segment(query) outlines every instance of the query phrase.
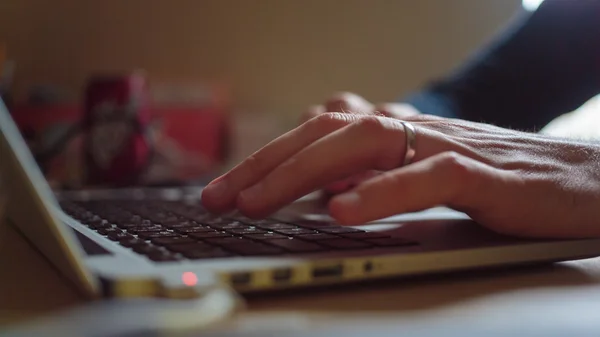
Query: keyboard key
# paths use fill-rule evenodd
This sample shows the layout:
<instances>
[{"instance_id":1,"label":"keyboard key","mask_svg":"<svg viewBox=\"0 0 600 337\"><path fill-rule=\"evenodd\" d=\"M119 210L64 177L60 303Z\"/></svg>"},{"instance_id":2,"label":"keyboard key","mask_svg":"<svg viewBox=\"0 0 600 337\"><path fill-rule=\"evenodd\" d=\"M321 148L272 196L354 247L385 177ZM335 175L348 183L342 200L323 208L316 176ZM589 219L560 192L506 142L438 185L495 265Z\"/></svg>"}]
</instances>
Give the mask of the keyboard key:
<instances>
[{"instance_id":1,"label":"keyboard key","mask_svg":"<svg viewBox=\"0 0 600 337\"><path fill-rule=\"evenodd\" d=\"M165 229L161 226L157 225L152 225L154 226L144 227L134 227L127 229L128 232L132 234L136 234L154 232L159 232L164 230Z\"/></svg>"},{"instance_id":2,"label":"keyboard key","mask_svg":"<svg viewBox=\"0 0 600 337\"><path fill-rule=\"evenodd\" d=\"M133 236L127 233L123 232L118 233L116 232L115 232L107 234L108 238L114 241L119 241L127 239L131 239L134 238Z\"/></svg>"},{"instance_id":3,"label":"keyboard key","mask_svg":"<svg viewBox=\"0 0 600 337\"><path fill-rule=\"evenodd\" d=\"M105 217L112 222L118 225L118 224L127 223L134 223L137 221L132 221L132 215L128 214L123 215L107 214L106 213ZM139 221L140 224L144 221Z\"/></svg>"},{"instance_id":4,"label":"keyboard key","mask_svg":"<svg viewBox=\"0 0 600 337\"><path fill-rule=\"evenodd\" d=\"M365 241L373 244L379 246L386 246L384 247L393 246L406 246L417 245L418 243L414 241L409 240L395 237L391 237L389 238L371 239L365 240Z\"/></svg>"},{"instance_id":5,"label":"keyboard key","mask_svg":"<svg viewBox=\"0 0 600 337\"><path fill-rule=\"evenodd\" d=\"M347 238L356 239L366 239L385 238L390 238L390 236L382 233L376 232L354 232L352 233L340 233L339 236Z\"/></svg>"},{"instance_id":6,"label":"keyboard key","mask_svg":"<svg viewBox=\"0 0 600 337\"><path fill-rule=\"evenodd\" d=\"M165 231L162 231L158 232L143 232L137 233L138 237L145 239L162 238L171 237L175 237L179 236L179 234L171 232Z\"/></svg>"},{"instance_id":7,"label":"keyboard key","mask_svg":"<svg viewBox=\"0 0 600 337\"><path fill-rule=\"evenodd\" d=\"M145 218L144 220L141 216L137 215L133 215L130 219L130 222L135 223L143 223L141 222L145 220Z\"/></svg>"},{"instance_id":8,"label":"keyboard key","mask_svg":"<svg viewBox=\"0 0 600 337\"><path fill-rule=\"evenodd\" d=\"M297 226L289 224L281 223L268 223L266 224L255 224L255 226L263 229L270 230L275 230L290 229L297 228Z\"/></svg>"},{"instance_id":9,"label":"keyboard key","mask_svg":"<svg viewBox=\"0 0 600 337\"><path fill-rule=\"evenodd\" d=\"M167 218L171 215L167 212L156 212L152 214L153 217L163 219Z\"/></svg>"},{"instance_id":10,"label":"keyboard key","mask_svg":"<svg viewBox=\"0 0 600 337\"><path fill-rule=\"evenodd\" d=\"M123 246L130 248L137 246L143 246L147 245L147 244L146 240L136 238L130 237L132 238L126 238L119 240L119 243Z\"/></svg>"},{"instance_id":11,"label":"keyboard key","mask_svg":"<svg viewBox=\"0 0 600 337\"><path fill-rule=\"evenodd\" d=\"M329 240L319 241L320 244L326 246L333 248L340 249L360 249L372 247L372 245L364 242L347 239L338 239L334 240Z\"/></svg>"},{"instance_id":12,"label":"keyboard key","mask_svg":"<svg viewBox=\"0 0 600 337\"><path fill-rule=\"evenodd\" d=\"M157 223L163 224L176 223L183 221L178 217L173 215L165 218L163 218L157 219Z\"/></svg>"},{"instance_id":13,"label":"keyboard key","mask_svg":"<svg viewBox=\"0 0 600 337\"><path fill-rule=\"evenodd\" d=\"M304 241L297 239L281 239L277 240L272 240L268 241L268 243L284 249L285 250L291 252L315 252L324 250L324 248L320 246L313 243Z\"/></svg>"},{"instance_id":14,"label":"keyboard key","mask_svg":"<svg viewBox=\"0 0 600 337\"><path fill-rule=\"evenodd\" d=\"M283 229L279 229L273 230L279 233L284 234L290 236L302 235L309 234L314 234L318 233L315 230L311 229L296 227L298 228Z\"/></svg>"},{"instance_id":15,"label":"keyboard key","mask_svg":"<svg viewBox=\"0 0 600 337\"><path fill-rule=\"evenodd\" d=\"M163 226L166 227L174 229L175 228L185 228L196 227L201 226L201 225L193 221L185 220L178 220L177 222L169 223L164 223L163 221Z\"/></svg>"},{"instance_id":16,"label":"keyboard key","mask_svg":"<svg viewBox=\"0 0 600 337\"><path fill-rule=\"evenodd\" d=\"M187 243L194 243L197 241L189 237L159 237L157 238L153 238L150 240L153 244L161 246L162 246Z\"/></svg>"},{"instance_id":17,"label":"keyboard key","mask_svg":"<svg viewBox=\"0 0 600 337\"><path fill-rule=\"evenodd\" d=\"M264 232L266 233L244 235L244 237L249 239L256 240L264 240L283 239L288 239L288 236L277 233L268 233Z\"/></svg>"},{"instance_id":18,"label":"keyboard key","mask_svg":"<svg viewBox=\"0 0 600 337\"><path fill-rule=\"evenodd\" d=\"M207 251L189 251L181 253L184 256L189 259L200 259L219 258L230 257L234 255L224 250L217 248L211 250Z\"/></svg>"},{"instance_id":19,"label":"keyboard key","mask_svg":"<svg viewBox=\"0 0 600 337\"><path fill-rule=\"evenodd\" d=\"M220 217L216 217L212 215L202 215L204 216L199 216L192 218L194 220L200 223L205 224L211 226L213 225L226 224L232 223L232 220L230 219Z\"/></svg>"},{"instance_id":20,"label":"keyboard key","mask_svg":"<svg viewBox=\"0 0 600 337\"><path fill-rule=\"evenodd\" d=\"M235 221L234 222L230 222L214 224L210 224L209 226L213 228L222 230L237 229L242 229L253 228L253 226L239 222Z\"/></svg>"},{"instance_id":21,"label":"keyboard key","mask_svg":"<svg viewBox=\"0 0 600 337\"><path fill-rule=\"evenodd\" d=\"M107 235L110 233L122 233L122 230L121 230L117 228L101 228L97 230L98 233L102 235Z\"/></svg>"},{"instance_id":22,"label":"keyboard key","mask_svg":"<svg viewBox=\"0 0 600 337\"><path fill-rule=\"evenodd\" d=\"M216 247L203 243L197 242L193 242L195 243L191 243L169 244L165 245L165 247L169 250L174 252L181 253L195 251L205 252L206 251L214 250Z\"/></svg>"},{"instance_id":23,"label":"keyboard key","mask_svg":"<svg viewBox=\"0 0 600 337\"><path fill-rule=\"evenodd\" d=\"M248 224L256 226L263 225L276 224L281 222L276 220L270 219L259 219L255 220L245 217L236 217L236 219L235 220Z\"/></svg>"},{"instance_id":24,"label":"keyboard key","mask_svg":"<svg viewBox=\"0 0 600 337\"><path fill-rule=\"evenodd\" d=\"M138 228L146 227L154 227L159 226L150 222L144 223L136 223L126 222L122 222L117 224L118 227L126 230Z\"/></svg>"},{"instance_id":25,"label":"keyboard key","mask_svg":"<svg viewBox=\"0 0 600 337\"><path fill-rule=\"evenodd\" d=\"M198 239L202 239L202 240L210 238L222 238L233 237L231 234L217 231L213 231L211 232L206 232L188 233L188 235L194 238Z\"/></svg>"},{"instance_id":26,"label":"keyboard key","mask_svg":"<svg viewBox=\"0 0 600 337\"><path fill-rule=\"evenodd\" d=\"M95 230L107 228L111 228L112 226L110 223L106 222L103 223L100 223L90 224L86 226L89 227L89 228Z\"/></svg>"},{"instance_id":27,"label":"keyboard key","mask_svg":"<svg viewBox=\"0 0 600 337\"><path fill-rule=\"evenodd\" d=\"M241 235L258 234L262 234L267 233L266 231L258 228L253 227L251 228L242 228L230 229L226 229L227 232L237 235Z\"/></svg>"},{"instance_id":28,"label":"keyboard key","mask_svg":"<svg viewBox=\"0 0 600 337\"><path fill-rule=\"evenodd\" d=\"M331 234L321 233L315 233L317 234L313 234L303 235L299 236L300 239L308 241L315 241L326 240L339 239L339 237Z\"/></svg>"},{"instance_id":29,"label":"keyboard key","mask_svg":"<svg viewBox=\"0 0 600 337\"><path fill-rule=\"evenodd\" d=\"M92 229L109 228L113 226L106 220L102 219L103 220L95 220L91 221L83 222L85 224L90 228Z\"/></svg>"},{"instance_id":30,"label":"keyboard key","mask_svg":"<svg viewBox=\"0 0 600 337\"><path fill-rule=\"evenodd\" d=\"M350 227L338 226L331 226L333 227L328 227L320 228L316 229L320 232L332 234L350 233L359 232L364 232L364 231L354 228Z\"/></svg>"},{"instance_id":31,"label":"keyboard key","mask_svg":"<svg viewBox=\"0 0 600 337\"><path fill-rule=\"evenodd\" d=\"M193 233L208 232L216 232L216 230L211 228L199 225L198 226L192 227L174 228L173 230L176 232L183 234Z\"/></svg>"}]
</instances>

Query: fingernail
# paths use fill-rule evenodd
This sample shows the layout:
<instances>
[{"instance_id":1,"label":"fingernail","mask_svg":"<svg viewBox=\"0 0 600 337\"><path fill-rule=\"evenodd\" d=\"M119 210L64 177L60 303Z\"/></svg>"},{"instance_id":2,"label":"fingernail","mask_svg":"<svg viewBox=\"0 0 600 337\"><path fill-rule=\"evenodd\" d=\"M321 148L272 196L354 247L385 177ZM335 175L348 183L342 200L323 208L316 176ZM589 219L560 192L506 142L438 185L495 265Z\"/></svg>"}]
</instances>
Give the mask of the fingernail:
<instances>
[{"instance_id":1,"label":"fingernail","mask_svg":"<svg viewBox=\"0 0 600 337\"><path fill-rule=\"evenodd\" d=\"M206 193L212 197L219 199L223 198L227 193L228 191L228 185L226 179L221 180L208 185L205 189L205 193Z\"/></svg>"},{"instance_id":2,"label":"fingernail","mask_svg":"<svg viewBox=\"0 0 600 337\"><path fill-rule=\"evenodd\" d=\"M359 194L355 192L351 192L349 193L342 194L340 195L335 197L335 202L339 204L340 206L350 208L359 207L361 202L361 198Z\"/></svg>"}]
</instances>

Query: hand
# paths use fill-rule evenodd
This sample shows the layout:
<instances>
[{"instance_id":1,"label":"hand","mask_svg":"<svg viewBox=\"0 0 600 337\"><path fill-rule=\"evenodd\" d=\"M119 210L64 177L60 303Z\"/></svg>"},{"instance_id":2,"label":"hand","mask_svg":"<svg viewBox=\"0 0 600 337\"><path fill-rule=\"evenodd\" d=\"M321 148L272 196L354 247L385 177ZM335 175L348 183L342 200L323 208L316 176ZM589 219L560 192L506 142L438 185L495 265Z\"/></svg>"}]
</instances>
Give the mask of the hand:
<instances>
[{"instance_id":1,"label":"hand","mask_svg":"<svg viewBox=\"0 0 600 337\"><path fill-rule=\"evenodd\" d=\"M401 213L417 211L440 205L444 205L465 212L482 225L501 233L537 237L587 237L600 236L600 160L600 146L590 143L573 142L476 123L422 115L409 118L416 129L416 155L412 165L399 167L404 157L405 137L401 123L392 118L343 114L325 114L312 119L268 144L227 173L209 184L203 192L202 202L207 209L219 213L236 208L250 217L264 217L302 196L333 182L370 169L388 171L363 182L355 188L330 200L328 205L331 215L342 224L358 224Z\"/></svg>"},{"instance_id":2,"label":"hand","mask_svg":"<svg viewBox=\"0 0 600 337\"><path fill-rule=\"evenodd\" d=\"M401 119L419 114L420 112L410 105L401 103L386 103L375 105L360 96L353 93L345 92L340 92L331 97L322 105L317 105L310 108L302 115L301 120L302 123L320 115L334 112L361 115L383 116ZM334 182L324 187L324 191L332 195L341 193L346 191L366 180L379 174L379 171L369 170L340 181Z\"/></svg>"},{"instance_id":3,"label":"hand","mask_svg":"<svg viewBox=\"0 0 600 337\"><path fill-rule=\"evenodd\" d=\"M302 116L301 122L305 122L324 113L338 112L343 113L366 115L377 115L400 119L420 114L420 112L410 105L402 103L383 103L375 105L360 96L353 93L345 92L340 92L331 97L322 105L311 106Z\"/></svg>"}]
</instances>

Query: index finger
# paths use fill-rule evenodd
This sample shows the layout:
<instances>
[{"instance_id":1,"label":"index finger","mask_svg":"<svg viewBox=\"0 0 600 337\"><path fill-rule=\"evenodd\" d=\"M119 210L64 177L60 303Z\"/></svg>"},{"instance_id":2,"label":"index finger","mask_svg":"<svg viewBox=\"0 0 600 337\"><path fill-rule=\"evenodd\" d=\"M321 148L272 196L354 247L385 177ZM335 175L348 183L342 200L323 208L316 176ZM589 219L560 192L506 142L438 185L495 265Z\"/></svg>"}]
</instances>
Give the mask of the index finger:
<instances>
[{"instance_id":1,"label":"index finger","mask_svg":"<svg viewBox=\"0 0 600 337\"><path fill-rule=\"evenodd\" d=\"M274 140L250 156L223 176L218 178L205 187L202 193L202 204L210 211L218 213L225 212L234 208L237 194L244 189L256 183L284 161L313 142L330 133L349 124L359 117L340 113L322 115L305 123Z\"/></svg>"}]
</instances>

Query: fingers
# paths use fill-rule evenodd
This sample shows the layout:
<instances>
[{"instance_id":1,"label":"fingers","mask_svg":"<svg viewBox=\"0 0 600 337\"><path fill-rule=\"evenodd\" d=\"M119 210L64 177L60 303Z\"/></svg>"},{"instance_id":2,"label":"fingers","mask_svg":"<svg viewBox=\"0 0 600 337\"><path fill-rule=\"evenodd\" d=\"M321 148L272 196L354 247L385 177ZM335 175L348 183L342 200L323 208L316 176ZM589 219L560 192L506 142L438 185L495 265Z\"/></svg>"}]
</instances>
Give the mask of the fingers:
<instances>
[{"instance_id":1,"label":"fingers","mask_svg":"<svg viewBox=\"0 0 600 337\"><path fill-rule=\"evenodd\" d=\"M308 109L301 115L300 124L304 123L326 112L325 107L322 105L314 105L316 106L312 106Z\"/></svg>"},{"instance_id":2,"label":"fingers","mask_svg":"<svg viewBox=\"0 0 600 337\"><path fill-rule=\"evenodd\" d=\"M384 104L379 104L374 107L375 112L379 113L387 117L395 118L400 119L405 119L409 117L418 115L421 113L412 106L413 105L398 103L382 103Z\"/></svg>"},{"instance_id":3,"label":"fingers","mask_svg":"<svg viewBox=\"0 0 600 337\"><path fill-rule=\"evenodd\" d=\"M387 170L400 165L405 148L404 129L400 123L393 119L381 117L364 117L356 122L319 139L292 156L264 177L261 181L250 188L241 192L236 206L245 214L252 217L263 217L307 194L330 183L370 169ZM436 140L422 136L420 142L424 148L434 148L430 144ZM427 154L426 150L422 152L423 156Z\"/></svg>"},{"instance_id":4,"label":"fingers","mask_svg":"<svg viewBox=\"0 0 600 337\"><path fill-rule=\"evenodd\" d=\"M330 98L325 104L325 110L328 112L346 112L364 114L371 113L373 110L373 105L361 96L352 93L346 92L342 92L344 93L339 93Z\"/></svg>"},{"instance_id":5,"label":"fingers","mask_svg":"<svg viewBox=\"0 0 600 337\"><path fill-rule=\"evenodd\" d=\"M464 209L468 207L469 211L477 212L477 208L493 203L498 182L508 178L504 172L453 152L446 152L431 157L411 165L384 173L379 176L365 182L350 192L336 196L330 202L329 206L332 216L342 224L359 224L402 213L418 211L437 206L443 205L459 209Z\"/></svg>"},{"instance_id":6,"label":"fingers","mask_svg":"<svg viewBox=\"0 0 600 337\"><path fill-rule=\"evenodd\" d=\"M306 123L276 139L249 157L226 174L213 181L202 192L202 203L209 210L218 213L228 211L235 207L235 201L240 191L254 184L283 162L304 148L320 138L351 123L357 117L344 114L327 114L314 119Z\"/></svg>"},{"instance_id":7,"label":"fingers","mask_svg":"<svg viewBox=\"0 0 600 337\"><path fill-rule=\"evenodd\" d=\"M351 114L332 113L322 115L281 136L245 160L228 173L209 184L203 191L202 203L210 211L218 213L236 208L251 217L264 217L308 193L332 183L369 170L389 170L399 166L403 159L406 145L403 125L394 119L374 116L362 116ZM457 143L450 140L444 135L426 128L418 129L416 135L417 152L414 162L419 161L445 151L454 151L469 156L469 151Z\"/></svg>"},{"instance_id":8,"label":"fingers","mask_svg":"<svg viewBox=\"0 0 600 337\"><path fill-rule=\"evenodd\" d=\"M303 123L315 117L324 113L331 112L351 113L360 114L373 114L373 105L361 96L347 92L342 92L334 95L327 100L325 104L312 106L303 113L300 120Z\"/></svg>"},{"instance_id":9,"label":"fingers","mask_svg":"<svg viewBox=\"0 0 600 337\"><path fill-rule=\"evenodd\" d=\"M381 173L379 172L381 171L372 170L363 172L337 182L332 183L326 186L324 191L331 195L342 193L347 191L355 187L364 181L374 177Z\"/></svg>"}]
</instances>

